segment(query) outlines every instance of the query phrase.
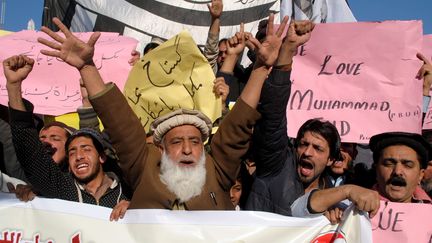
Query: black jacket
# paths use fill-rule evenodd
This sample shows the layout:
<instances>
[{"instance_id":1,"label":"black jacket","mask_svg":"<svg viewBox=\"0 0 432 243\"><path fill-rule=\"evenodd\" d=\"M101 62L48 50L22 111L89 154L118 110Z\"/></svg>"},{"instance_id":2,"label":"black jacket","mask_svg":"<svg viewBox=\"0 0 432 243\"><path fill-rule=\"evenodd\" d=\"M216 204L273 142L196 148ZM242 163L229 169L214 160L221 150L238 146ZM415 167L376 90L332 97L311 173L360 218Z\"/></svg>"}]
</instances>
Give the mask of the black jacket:
<instances>
[{"instance_id":1,"label":"black jacket","mask_svg":"<svg viewBox=\"0 0 432 243\"><path fill-rule=\"evenodd\" d=\"M291 89L290 72L273 69L263 87L261 95L261 100L258 109L262 116L255 127L253 138L253 145L254 157L256 165L256 177L246 205L246 210L266 211L280 214L290 216L291 212L290 206L297 198L304 194L303 186L296 173L296 166L295 153L287 135L287 126L286 109Z\"/></svg>"}]
</instances>

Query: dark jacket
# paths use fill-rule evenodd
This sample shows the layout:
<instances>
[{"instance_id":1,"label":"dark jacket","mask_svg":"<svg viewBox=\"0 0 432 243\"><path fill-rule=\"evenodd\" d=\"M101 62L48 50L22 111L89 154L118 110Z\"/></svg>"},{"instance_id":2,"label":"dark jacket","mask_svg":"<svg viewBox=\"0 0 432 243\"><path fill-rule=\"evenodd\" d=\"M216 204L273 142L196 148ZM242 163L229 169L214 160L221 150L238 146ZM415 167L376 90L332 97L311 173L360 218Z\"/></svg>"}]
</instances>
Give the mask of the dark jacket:
<instances>
[{"instance_id":1,"label":"dark jacket","mask_svg":"<svg viewBox=\"0 0 432 243\"><path fill-rule=\"evenodd\" d=\"M262 114L262 119L258 121L253 134L253 145L254 157L256 165L256 177L246 205L246 210L266 211L291 216L291 211L290 206L298 197L304 194L303 186L297 175L296 166L295 153L287 135L287 124L286 109L291 89L290 72L273 69L263 87L260 104L257 110Z\"/></svg>"},{"instance_id":2,"label":"dark jacket","mask_svg":"<svg viewBox=\"0 0 432 243\"><path fill-rule=\"evenodd\" d=\"M75 180L70 173L61 171L60 167L54 162L51 156L47 153L39 139L38 132L33 121L33 105L24 99L26 110L25 112L9 108L11 123L10 121L13 141L18 159L20 162L28 179L34 188L41 196L99 205L112 208L121 200L126 198L122 192L122 188L117 179L110 176L113 180L111 187L107 191L100 199L99 202L90 194L83 190Z\"/></svg>"}]
</instances>

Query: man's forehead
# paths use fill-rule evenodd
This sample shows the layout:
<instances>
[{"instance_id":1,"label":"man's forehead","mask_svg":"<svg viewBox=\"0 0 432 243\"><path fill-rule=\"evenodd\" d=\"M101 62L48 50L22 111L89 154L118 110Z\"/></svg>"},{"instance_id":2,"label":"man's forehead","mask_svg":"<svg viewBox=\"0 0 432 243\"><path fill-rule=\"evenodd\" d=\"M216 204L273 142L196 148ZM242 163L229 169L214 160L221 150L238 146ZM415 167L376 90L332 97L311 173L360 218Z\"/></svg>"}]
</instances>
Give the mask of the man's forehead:
<instances>
[{"instance_id":1,"label":"man's forehead","mask_svg":"<svg viewBox=\"0 0 432 243\"><path fill-rule=\"evenodd\" d=\"M176 137L200 137L202 136L201 132L198 128L193 125L180 125L182 126L178 126L171 129L163 136L166 137L173 138Z\"/></svg>"},{"instance_id":2,"label":"man's forehead","mask_svg":"<svg viewBox=\"0 0 432 243\"><path fill-rule=\"evenodd\" d=\"M40 131L40 136L45 135L61 135L65 136L67 132L64 128L57 126L52 126L45 128Z\"/></svg>"},{"instance_id":3,"label":"man's forehead","mask_svg":"<svg viewBox=\"0 0 432 243\"><path fill-rule=\"evenodd\" d=\"M420 161L418 161L418 155L416 151L412 148L408 146L404 145L392 145L387 147L382 150L381 157L382 159L386 159L391 158L401 160L406 160L417 161L420 165Z\"/></svg>"},{"instance_id":4,"label":"man's forehead","mask_svg":"<svg viewBox=\"0 0 432 243\"><path fill-rule=\"evenodd\" d=\"M329 145L326 139L320 134L315 132L307 131L306 131L303 136L300 140L300 141L312 143L322 145L329 146Z\"/></svg>"}]
</instances>

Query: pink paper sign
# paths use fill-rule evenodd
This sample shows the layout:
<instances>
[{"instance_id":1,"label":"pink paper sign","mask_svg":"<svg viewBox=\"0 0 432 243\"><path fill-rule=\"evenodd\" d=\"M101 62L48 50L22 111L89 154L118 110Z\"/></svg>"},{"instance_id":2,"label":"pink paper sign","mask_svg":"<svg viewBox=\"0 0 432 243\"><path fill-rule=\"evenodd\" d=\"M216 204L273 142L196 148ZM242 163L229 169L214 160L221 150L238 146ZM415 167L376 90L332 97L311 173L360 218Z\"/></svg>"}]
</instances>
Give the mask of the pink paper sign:
<instances>
[{"instance_id":1,"label":"pink paper sign","mask_svg":"<svg viewBox=\"0 0 432 243\"><path fill-rule=\"evenodd\" d=\"M299 49L293 64L291 96L287 106L288 128L288 136L295 137L300 126L307 120L313 118L321 118L333 122L338 129L343 141L348 142L368 143L370 137L376 134L388 131L402 131L420 133L421 129L422 105L422 81L414 79L422 63L416 57L416 53L420 50L422 43L422 26L420 21L384 21L386 22L317 24L309 41Z\"/></svg>"},{"instance_id":2,"label":"pink paper sign","mask_svg":"<svg viewBox=\"0 0 432 243\"><path fill-rule=\"evenodd\" d=\"M23 97L33 103L35 107L35 113L57 116L63 114L76 111L77 107L81 106L81 96L79 84L80 73L74 68L65 63L59 59L46 56L40 53L41 49L50 49L37 42L38 37L49 39L51 38L42 32L30 31L22 31L0 38L0 60L2 61L10 56L24 54L34 59L35 63L32 71L24 82L22 87ZM133 38L121 36L117 33L111 33L103 32L96 45L93 59L103 78L106 82L110 81L115 82L122 90L127 79L128 74L131 68L128 62L132 50L136 47L137 41ZM8 104L8 97L6 87L6 81L3 72L3 68L0 68L0 103L7 106ZM73 33L80 39L87 41L92 33Z\"/></svg>"},{"instance_id":3,"label":"pink paper sign","mask_svg":"<svg viewBox=\"0 0 432 243\"><path fill-rule=\"evenodd\" d=\"M373 236L373 242L400 242L409 243L428 242L432 242L432 223L431 219L432 215L432 204L410 203L394 203L381 201L380 212L371 219Z\"/></svg>"},{"instance_id":4,"label":"pink paper sign","mask_svg":"<svg viewBox=\"0 0 432 243\"><path fill-rule=\"evenodd\" d=\"M425 35L423 41L423 43L422 54L432 62L432 35ZM432 102L429 103L428 110L427 110L423 125L423 129L432 129Z\"/></svg>"}]
</instances>

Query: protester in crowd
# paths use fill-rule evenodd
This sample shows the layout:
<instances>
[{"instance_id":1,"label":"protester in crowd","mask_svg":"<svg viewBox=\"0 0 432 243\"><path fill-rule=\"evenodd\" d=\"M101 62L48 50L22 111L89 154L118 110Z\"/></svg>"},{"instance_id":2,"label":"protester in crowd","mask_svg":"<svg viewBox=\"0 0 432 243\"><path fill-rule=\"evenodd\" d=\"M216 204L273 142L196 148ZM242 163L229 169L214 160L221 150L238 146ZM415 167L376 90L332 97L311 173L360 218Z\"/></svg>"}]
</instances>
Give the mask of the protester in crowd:
<instances>
[{"instance_id":1,"label":"protester in crowd","mask_svg":"<svg viewBox=\"0 0 432 243\"><path fill-rule=\"evenodd\" d=\"M422 54L418 52L417 56L420 60L424 62L417 75L417 79L423 79L423 122L429 106L431 97L430 96L430 90L432 83L432 65L431 61ZM429 161L427 166L424 172L424 175L421 184L422 187L429 196L432 197L432 161ZM422 131L422 135L431 145L432 141L432 131L425 129Z\"/></svg>"},{"instance_id":2,"label":"protester in crowd","mask_svg":"<svg viewBox=\"0 0 432 243\"><path fill-rule=\"evenodd\" d=\"M353 178L353 162L356 157L358 152L356 143L352 143L342 142L340 147L341 159L336 161L327 169L326 174L326 182L328 183L328 187L336 187L341 185L346 184L346 181L351 182Z\"/></svg>"},{"instance_id":3,"label":"protester in crowd","mask_svg":"<svg viewBox=\"0 0 432 243\"><path fill-rule=\"evenodd\" d=\"M106 156L106 161L102 165L103 171L107 172L111 172L115 174L119 179L122 186L123 192L127 198L131 198L132 194L132 190L129 186L124 179L123 174L118 164L118 157L114 149L111 144L108 134L104 131L102 131L101 134L103 138L104 152ZM96 113L90 103L88 96L87 90L83 84L82 79L80 79L80 88L82 100L82 106L78 107L77 111L79 119L79 129L90 128L100 132L100 123Z\"/></svg>"},{"instance_id":4,"label":"protester in crowd","mask_svg":"<svg viewBox=\"0 0 432 243\"><path fill-rule=\"evenodd\" d=\"M374 162L373 166L376 172L377 183L373 188L379 192L382 200L395 202L408 203L431 203L431 199L419 186L424 175L424 172L428 165L429 159L432 154L432 147L421 135L412 133L400 132L387 132L372 136L370 140L369 145L373 153Z\"/></svg>"},{"instance_id":5,"label":"protester in crowd","mask_svg":"<svg viewBox=\"0 0 432 243\"><path fill-rule=\"evenodd\" d=\"M430 160L424 172L424 175L421 184L422 188L428 195L428 196L432 198L432 160Z\"/></svg>"},{"instance_id":6,"label":"protester in crowd","mask_svg":"<svg viewBox=\"0 0 432 243\"><path fill-rule=\"evenodd\" d=\"M246 202L249 195L250 191L253 181L253 175L250 174L248 170L248 166L246 162L244 160L241 164L237 177L235 184L231 187L230 192L230 197L231 201L235 207L236 210L240 210L245 208Z\"/></svg>"},{"instance_id":7,"label":"protester in crowd","mask_svg":"<svg viewBox=\"0 0 432 243\"><path fill-rule=\"evenodd\" d=\"M64 38L45 27L41 29L56 41L52 42L42 38L38 41L54 49L52 51L42 50L43 54L62 59L79 71L90 97L93 106L108 132L122 164L122 168L128 180L134 189L134 194L131 201L131 208L159 208L195 210L200 209L233 209L228 192L235 179L237 170L242 157L247 151L252 128L259 115L255 110L263 84L278 55L281 42L282 29L286 26L286 18L277 32L273 30L273 15L271 15L268 34L264 44L251 40L256 47L257 53L257 61L247 86L233 110L226 116L212 140L212 156L203 153L203 142L207 139L210 129L210 120L199 111L180 109L158 118L152 124L154 145L145 144L146 134L140 122L127 103L125 98L114 84L105 85L93 62L94 46L100 34L95 32L86 44L73 35L57 18L53 20L65 35ZM244 43L244 35L238 41Z\"/></svg>"},{"instance_id":8,"label":"protester in crowd","mask_svg":"<svg viewBox=\"0 0 432 243\"><path fill-rule=\"evenodd\" d=\"M27 177L36 191L43 196L81 202L90 203L113 208L117 206L113 211L114 217L121 216L128 206L127 202L120 201L126 199L122 192L121 186L115 176L107 176L101 169L106 157L104 153L103 140L99 133L91 129L84 129L72 132L70 128L59 122L54 122L49 126L45 126L40 133L40 141L37 137L37 132L32 119L33 105L22 97L21 89L22 82L32 70L34 62L31 58L21 55L8 58L3 63L5 76L7 81L7 88L9 99L9 107L13 140L19 160L23 167ZM64 172L58 164L60 162L68 164L68 168L71 173Z\"/></svg>"},{"instance_id":9,"label":"protester in crowd","mask_svg":"<svg viewBox=\"0 0 432 243\"><path fill-rule=\"evenodd\" d=\"M151 51L152 50L156 48L164 42L164 40L158 37L152 37L150 42L144 47L143 51L143 55L145 55ZM131 54L131 58L128 61L128 63L132 66L134 66L137 61L140 60L141 56L140 52L136 50L132 50Z\"/></svg>"},{"instance_id":10,"label":"protester in crowd","mask_svg":"<svg viewBox=\"0 0 432 243\"><path fill-rule=\"evenodd\" d=\"M293 56L295 55L297 48L309 40L314 24L309 21L291 21L276 64L273 70L273 75L281 78L267 81L264 85L258 110L262 114L262 118L254 128L253 143L254 158L256 165L256 176L245 209L272 212L291 216L291 204L304 193L305 189L309 190L318 187L320 175L334 160L339 158L339 136L336 129L332 124L318 120L311 120L305 123L299 131L297 138L297 151L292 151L291 144L287 135L286 126L286 105L290 94L291 84L289 80ZM297 158L293 157L295 152Z\"/></svg>"}]
</instances>

